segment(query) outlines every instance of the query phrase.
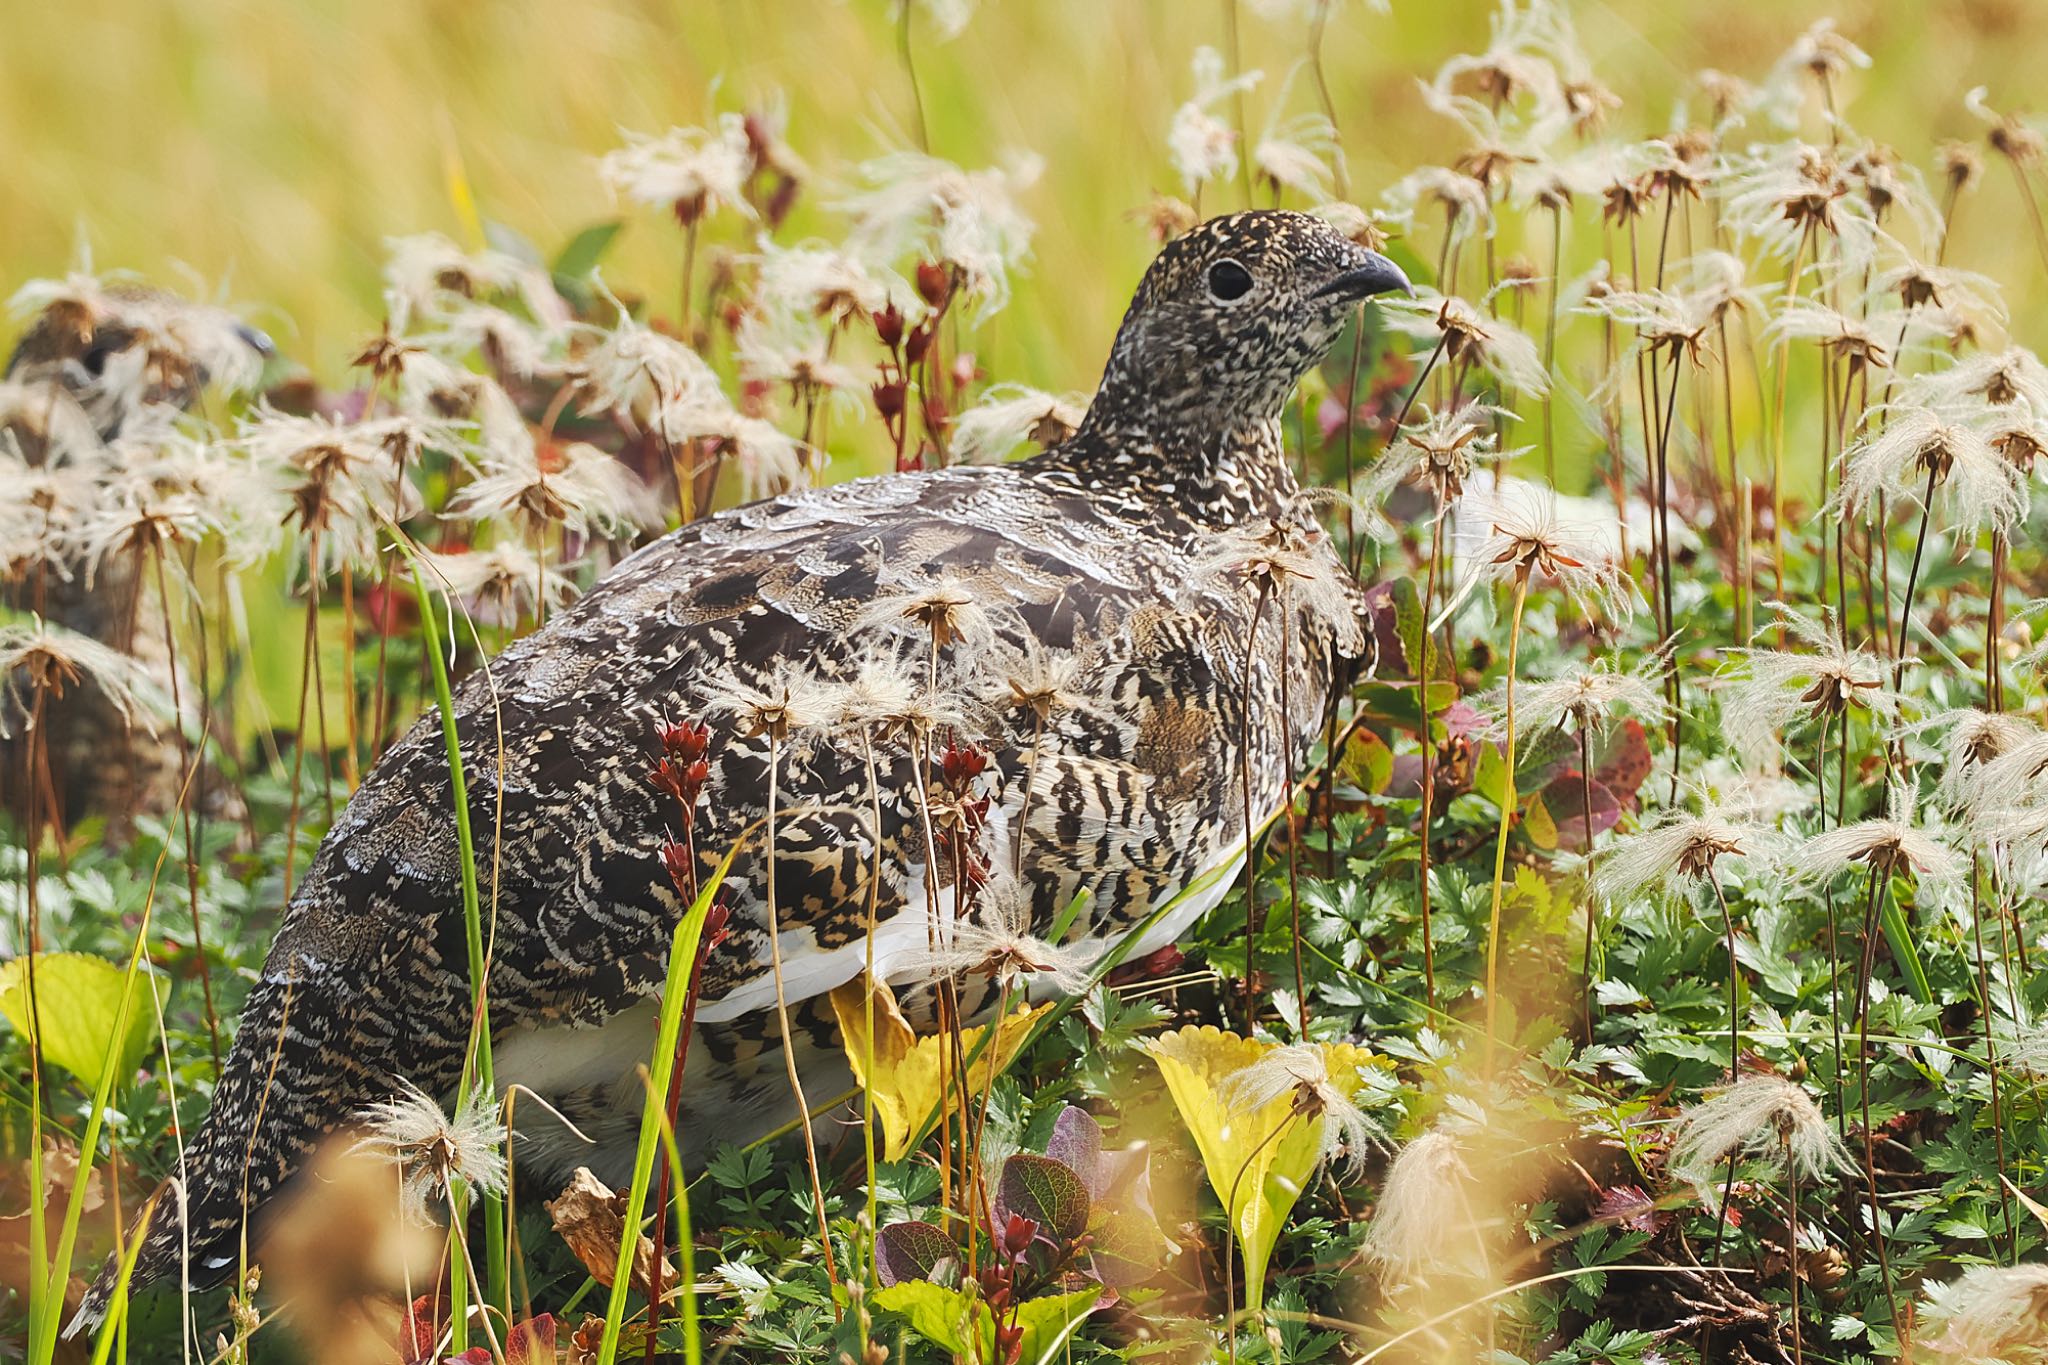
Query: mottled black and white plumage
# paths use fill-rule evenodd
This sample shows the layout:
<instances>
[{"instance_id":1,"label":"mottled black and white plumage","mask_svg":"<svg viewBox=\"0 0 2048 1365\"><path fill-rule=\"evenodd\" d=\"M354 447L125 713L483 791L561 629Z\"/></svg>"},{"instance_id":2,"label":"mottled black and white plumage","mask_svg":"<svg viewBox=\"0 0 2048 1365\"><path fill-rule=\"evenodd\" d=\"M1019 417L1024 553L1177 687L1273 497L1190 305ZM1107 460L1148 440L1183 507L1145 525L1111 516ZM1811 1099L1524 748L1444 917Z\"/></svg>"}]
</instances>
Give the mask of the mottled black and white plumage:
<instances>
[{"instance_id":1,"label":"mottled black and white plumage","mask_svg":"<svg viewBox=\"0 0 2048 1365\"><path fill-rule=\"evenodd\" d=\"M630 557L574 607L467 679L457 703L479 864L498 876L490 994L497 1076L545 1093L600 1144L594 1151L557 1128L531 1133L519 1161L620 1173L638 1114L633 1064L649 1056L668 943L682 907L659 858L674 809L647 781L664 721L713 719L712 774L695 841L705 868L765 811L768 741L718 717L718 697L783 675L839 680L877 656L934 668L923 628L887 604L941 582L971 597L989 638L940 651L940 683L973 690L972 663L1031 648L1073 652L1090 703L1054 714L1034 752L1029 727L995 725L976 736L994 752L988 836L998 866L1009 863L1030 770L1021 867L1039 929L1083 887L1093 892L1087 936L1104 947L1199 874L1237 857L1245 826L1239 759L1246 698L1254 708L1254 804L1262 815L1281 801L1281 641L1293 649L1287 740L1298 753L1314 740L1332 683L1349 666L1329 614L1304 611L1285 633L1269 608L1245 677L1253 597L1203 566L1232 527L1308 522L1283 454L1278 419L1286 395L1328 348L1357 299L1406 284L1396 267L1307 215L1243 213L1206 224L1166 247L1135 294L1086 422L1065 444L1018 464L882 476L788 495L688 525ZM191 1279L213 1280L234 1258L245 1209L259 1210L322 1139L407 1079L443 1094L456 1084L471 1010L444 739L430 715L377 765L326 838L289 908L188 1161ZM927 946L927 881L910 759L879 745L880 830L862 744L825 736L789 746L780 768L776 914L801 1063L814 1074L842 1065L824 994L863 970L870 867L879 865L877 976L900 978ZM752 841L727 880L733 934L709 956L683 1099L684 1138L749 1139L793 1114L774 1014L760 840ZM136 1284L179 1277L183 1235L168 1199L137 1262ZM1170 941L1214 896L1156 926L1151 946ZM937 914L950 914L951 875L943 875Z\"/></svg>"}]
</instances>

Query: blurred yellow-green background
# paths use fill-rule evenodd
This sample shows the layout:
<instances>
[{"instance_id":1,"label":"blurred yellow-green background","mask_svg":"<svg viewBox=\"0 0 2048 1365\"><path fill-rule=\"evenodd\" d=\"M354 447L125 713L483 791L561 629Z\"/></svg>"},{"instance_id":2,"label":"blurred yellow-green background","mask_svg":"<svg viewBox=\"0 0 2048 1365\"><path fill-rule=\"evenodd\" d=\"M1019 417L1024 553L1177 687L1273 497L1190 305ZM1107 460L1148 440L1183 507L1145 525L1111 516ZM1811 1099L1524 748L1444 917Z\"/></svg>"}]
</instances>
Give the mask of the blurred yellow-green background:
<instances>
[{"instance_id":1,"label":"blurred yellow-green background","mask_svg":"<svg viewBox=\"0 0 2048 1365\"><path fill-rule=\"evenodd\" d=\"M504 222L549 251L587 223L622 215L629 225L605 271L623 287L671 297L679 237L658 215L612 204L592 164L627 129L653 131L786 97L791 144L815 169L793 232L832 232L830 181L862 158L910 140L911 106L890 9L882 0L297 0L75 0L67 5L10 5L0 52L0 145L7 149L8 192L0 200L6 286L71 267L85 243L97 268L123 267L234 303L276 334L282 349L333 378L378 317L381 244L389 236L435 229L475 245L475 226L458 202L466 185L481 218ZM1118 310L1152 245L1130 215L1154 190L1180 192L1164 147L1173 107L1190 94L1189 60L1197 45L1223 43L1225 6L1220 0L985 0L959 37L939 43L920 12L915 49L936 154L977 167L1016 147L1043 155L1046 172L1024 202L1039 224L1033 264L1010 311L977 342L992 373L1060 390L1090 387ZM1828 14L1876 60L1851 78L1846 104L1856 125L1924 166L1935 140L1981 135L1961 96L1982 83L1998 108L2024 107L2034 87L2048 0L1763 0L1622 4L1585 0L1573 12L1600 75L1628 101L1615 123L1627 135L1663 131L1701 66L1759 78L1803 27ZM1484 46L1491 6L1478 0L1396 0L1388 16L1357 0L1338 0L1328 27L1326 58L1356 198L1369 204L1400 173L1455 152L1457 131L1422 107L1414 85L1450 54ZM1997 167L1962 213L1952 260L2005 278L2019 335L2028 336L2031 241L2012 187ZM1254 134L1308 40L1305 18L1264 19L1242 8L1243 65L1268 72L1250 103ZM1314 107L1304 81L1290 105Z\"/></svg>"}]
</instances>

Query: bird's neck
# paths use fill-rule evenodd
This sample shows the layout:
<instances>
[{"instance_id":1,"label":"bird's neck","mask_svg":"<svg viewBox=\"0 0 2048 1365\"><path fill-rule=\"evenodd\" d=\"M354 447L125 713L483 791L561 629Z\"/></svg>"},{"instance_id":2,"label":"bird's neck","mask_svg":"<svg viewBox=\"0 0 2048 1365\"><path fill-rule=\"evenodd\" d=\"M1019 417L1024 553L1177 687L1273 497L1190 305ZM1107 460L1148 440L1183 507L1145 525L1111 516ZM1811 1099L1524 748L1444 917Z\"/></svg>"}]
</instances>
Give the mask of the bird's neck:
<instances>
[{"instance_id":1,"label":"bird's neck","mask_svg":"<svg viewBox=\"0 0 2048 1365\"><path fill-rule=\"evenodd\" d=\"M1127 501L1160 514L1175 514L1194 523L1220 528L1273 514L1296 498L1298 486L1286 454L1278 416L1181 423L1121 420L1110 410L1094 408L1074 436L1036 461L1102 497Z\"/></svg>"}]
</instances>

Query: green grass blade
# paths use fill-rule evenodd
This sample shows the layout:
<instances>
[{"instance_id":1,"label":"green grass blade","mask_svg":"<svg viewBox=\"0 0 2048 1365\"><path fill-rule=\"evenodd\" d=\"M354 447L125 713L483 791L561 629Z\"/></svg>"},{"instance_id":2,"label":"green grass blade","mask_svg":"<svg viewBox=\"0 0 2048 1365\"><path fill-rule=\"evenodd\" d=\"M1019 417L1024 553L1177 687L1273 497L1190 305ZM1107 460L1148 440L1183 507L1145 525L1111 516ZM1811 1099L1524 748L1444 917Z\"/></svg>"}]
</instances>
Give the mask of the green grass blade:
<instances>
[{"instance_id":1,"label":"green grass blade","mask_svg":"<svg viewBox=\"0 0 2048 1365\"><path fill-rule=\"evenodd\" d=\"M668 1095L688 990L707 913L745 839L733 844L679 921L673 937L649 1086L652 1095ZM660 1103L644 1104L627 1207L623 1218L620 1253L609 1295L597 1365L614 1365L638 1239L664 1115Z\"/></svg>"}]
</instances>

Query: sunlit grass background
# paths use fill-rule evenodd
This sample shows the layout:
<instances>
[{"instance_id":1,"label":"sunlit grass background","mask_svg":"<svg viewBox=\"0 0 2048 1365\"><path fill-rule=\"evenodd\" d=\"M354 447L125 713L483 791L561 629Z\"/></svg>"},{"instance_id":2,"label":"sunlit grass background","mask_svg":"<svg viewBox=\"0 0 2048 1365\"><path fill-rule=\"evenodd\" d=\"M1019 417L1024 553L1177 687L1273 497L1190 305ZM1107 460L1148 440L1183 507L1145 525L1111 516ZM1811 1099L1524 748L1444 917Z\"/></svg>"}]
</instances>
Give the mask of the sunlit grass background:
<instances>
[{"instance_id":1,"label":"sunlit grass background","mask_svg":"<svg viewBox=\"0 0 2048 1365\"><path fill-rule=\"evenodd\" d=\"M386 236L435 229L475 245L482 221L505 223L548 252L593 220L627 219L606 275L666 299L680 264L674 224L611 204L591 164L625 129L656 130L786 98L793 146L822 172L807 187L793 234L830 227L828 170L910 141L915 119L889 7L880 0L496 0L495 4L437 0L78 0L70 5L11 5L0 50L0 143L9 154L0 221L9 285L70 267L85 244L98 268L123 267L247 307L288 353L332 382L380 315L378 272ZM988 0L960 37L942 44L920 29L914 49L935 153L974 167L1021 148L1043 155L1046 173L1024 201L1038 221L1034 263L1010 310L978 339L991 374L1055 389L1089 389L1128 289L1153 247L1131 214L1153 190L1180 193L1163 141L1198 44L1223 45L1225 7L1216 0ZM1573 9L1593 63L1627 100L1620 126L1654 133L1702 66L1758 78L1805 25L1826 14L1876 59L1845 92L1857 126L1917 157L1937 139L1981 136L1961 97L1974 84L1988 85L1995 108L2028 107L2048 0L1911 0L1857 5L1804 0L1735 0L1711 6L1581 3ZM1356 200L1368 204L1400 173L1454 152L1458 131L1422 108L1413 84L1451 52L1483 48L1490 6L1479 0L1396 0L1391 16L1347 0L1330 23L1325 53ZM1989 184L1963 207L1950 260L2005 279L2018 339L2040 342L2041 274L2013 186L1994 163ZM1305 21L1262 22L1243 7L1243 64L1269 73L1249 103L1254 136L1308 40ZM1306 86L1295 89L1289 112L1313 106Z\"/></svg>"}]
</instances>

